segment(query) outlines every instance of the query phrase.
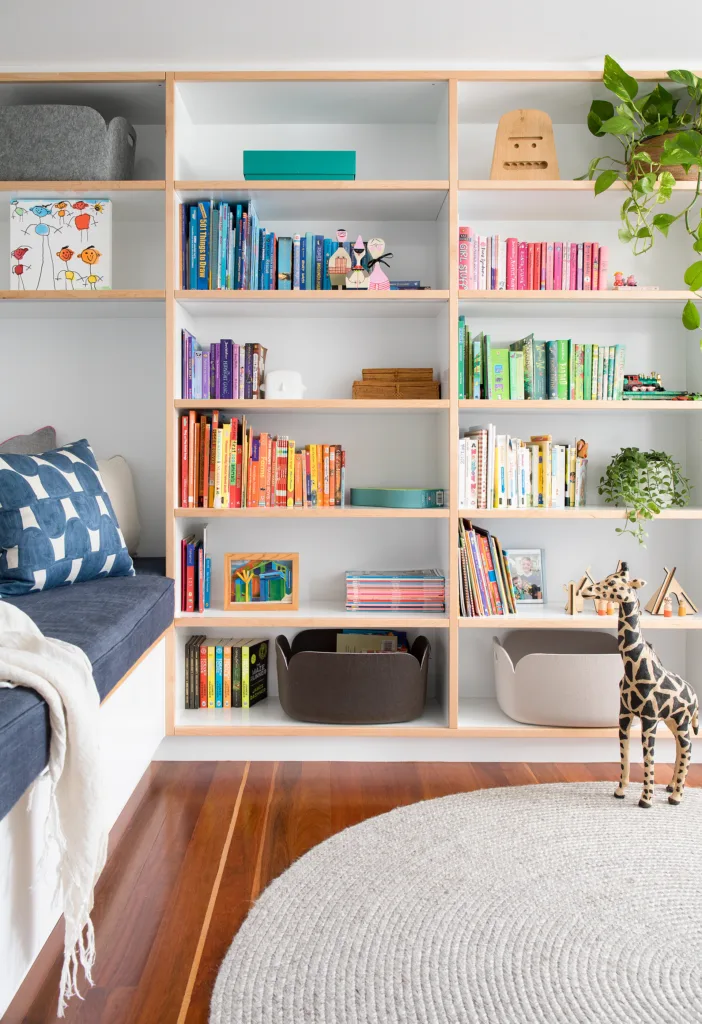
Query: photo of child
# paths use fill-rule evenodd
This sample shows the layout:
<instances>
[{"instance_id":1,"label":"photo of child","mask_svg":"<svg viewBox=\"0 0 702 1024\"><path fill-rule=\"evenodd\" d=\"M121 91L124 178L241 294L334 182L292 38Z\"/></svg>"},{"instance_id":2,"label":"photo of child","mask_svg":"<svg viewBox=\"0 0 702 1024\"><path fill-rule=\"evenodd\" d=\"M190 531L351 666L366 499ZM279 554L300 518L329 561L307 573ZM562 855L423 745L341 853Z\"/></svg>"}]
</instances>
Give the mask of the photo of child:
<instances>
[{"instance_id":1,"label":"photo of child","mask_svg":"<svg viewBox=\"0 0 702 1024\"><path fill-rule=\"evenodd\" d=\"M521 603L544 603L545 597L545 592L543 573L543 553L541 549L514 549L506 551L507 560L516 602Z\"/></svg>"}]
</instances>

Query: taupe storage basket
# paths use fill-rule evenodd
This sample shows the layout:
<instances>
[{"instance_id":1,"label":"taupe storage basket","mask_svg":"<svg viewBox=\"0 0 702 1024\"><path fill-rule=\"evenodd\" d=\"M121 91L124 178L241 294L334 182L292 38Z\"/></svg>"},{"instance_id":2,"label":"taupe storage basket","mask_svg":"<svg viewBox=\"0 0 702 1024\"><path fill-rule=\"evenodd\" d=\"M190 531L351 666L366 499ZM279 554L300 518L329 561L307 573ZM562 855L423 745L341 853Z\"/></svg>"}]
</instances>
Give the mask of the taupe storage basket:
<instances>
[{"instance_id":1,"label":"taupe storage basket","mask_svg":"<svg viewBox=\"0 0 702 1024\"><path fill-rule=\"evenodd\" d=\"M618 722L619 702L619 682L623 674L623 664L615 635L593 630L524 630L511 631L501 640L493 636L493 650L497 701L502 711L512 719L526 724L590 728L616 726Z\"/></svg>"},{"instance_id":2,"label":"taupe storage basket","mask_svg":"<svg viewBox=\"0 0 702 1024\"><path fill-rule=\"evenodd\" d=\"M0 180L11 181L70 181L127 180L133 177L136 141L135 130L124 117L113 117L108 124L99 112L87 106L58 104L0 106Z\"/></svg>"},{"instance_id":3,"label":"taupe storage basket","mask_svg":"<svg viewBox=\"0 0 702 1024\"><path fill-rule=\"evenodd\" d=\"M291 645L284 635L276 637L276 651L279 697L282 708L291 718L301 721L332 724L385 724L409 721L421 716L425 707L430 644L425 636L416 637L409 653L384 654L336 653L336 637L342 630L310 629L297 634Z\"/></svg>"}]
</instances>

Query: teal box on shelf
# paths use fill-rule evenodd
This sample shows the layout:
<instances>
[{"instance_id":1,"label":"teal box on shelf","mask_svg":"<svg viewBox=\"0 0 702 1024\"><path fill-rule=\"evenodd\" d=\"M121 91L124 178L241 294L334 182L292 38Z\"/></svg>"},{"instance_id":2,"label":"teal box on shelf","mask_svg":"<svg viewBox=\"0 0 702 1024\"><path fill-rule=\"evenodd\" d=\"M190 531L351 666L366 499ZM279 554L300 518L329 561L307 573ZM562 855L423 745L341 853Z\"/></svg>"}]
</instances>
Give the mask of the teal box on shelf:
<instances>
[{"instance_id":1,"label":"teal box on shelf","mask_svg":"<svg viewBox=\"0 0 702 1024\"><path fill-rule=\"evenodd\" d=\"M293 180L330 180L334 181L355 180L356 174L356 152L336 150L328 151L254 151L244 151L243 157L244 175L245 180Z\"/></svg>"}]
</instances>

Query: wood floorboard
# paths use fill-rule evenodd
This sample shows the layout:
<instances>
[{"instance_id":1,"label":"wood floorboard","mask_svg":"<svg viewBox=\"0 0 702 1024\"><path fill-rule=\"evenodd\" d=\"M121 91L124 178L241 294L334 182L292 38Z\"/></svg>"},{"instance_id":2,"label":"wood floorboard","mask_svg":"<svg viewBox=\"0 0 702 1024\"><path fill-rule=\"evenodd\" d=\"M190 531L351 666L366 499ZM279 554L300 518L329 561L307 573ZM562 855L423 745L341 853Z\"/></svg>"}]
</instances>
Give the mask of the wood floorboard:
<instances>
[{"instance_id":1,"label":"wood floorboard","mask_svg":"<svg viewBox=\"0 0 702 1024\"><path fill-rule=\"evenodd\" d=\"M249 911L258 854L263 834L264 821L274 769L273 763L251 762L237 822L236 834L226 861L218 895L206 937L194 985L184 1019L186 1024L207 1024L210 998L220 964L235 934Z\"/></svg>"},{"instance_id":2,"label":"wood floorboard","mask_svg":"<svg viewBox=\"0 0 702 1024\"><path fill-rule=\"evenodd\" d=\"M617 764L426 763L252 762L248 767L234 762L165 762L155 765L145 794L124 834L111 855L97 889L94 916L97 944L96 986L85 993L85 1001L72 1000L64 1020L69 1024L207 1024L211 993L222 958L259 893L308 850L333 835L368 818L417 801L495 786L561 782L616 781ZM38 979L31 972L1 1024L54 1024L60 966L60 957ZM702 786L702 764L690 767L689 785ZM662 785L670 779L670 765L659 764L655 780ZM641 781L641 766L632 764L632 782ZM33 993L32 1002L22 1001L22 990ZM228 832L232 840L224 857ZM192 988L184 1001L190 975Z\"/></svg>"}]
</instances>

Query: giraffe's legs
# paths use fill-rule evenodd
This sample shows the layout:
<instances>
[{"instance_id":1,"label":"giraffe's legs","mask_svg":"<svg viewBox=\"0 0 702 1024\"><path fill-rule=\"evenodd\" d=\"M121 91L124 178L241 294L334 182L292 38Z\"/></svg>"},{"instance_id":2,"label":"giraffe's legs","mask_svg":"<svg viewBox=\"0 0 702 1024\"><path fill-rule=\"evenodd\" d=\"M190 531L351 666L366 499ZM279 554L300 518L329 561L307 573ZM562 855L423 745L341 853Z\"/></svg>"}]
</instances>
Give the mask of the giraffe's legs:
<instances>
[{"instance_id":1,"label":"giraffe's legs","mask_svg":"<svg viewBox=\"0 0 702 1024\"><path fill-rule=\"evenodd\" d=\"M676 765L676 773L674 779L674 788L668 799L670 804L678 805L681 801L691 757L691 731L690 720L686 719L678 728L676 739L679 751L679 756Z\"/></svg>"},{"instance_id":2,"label":"giraffe's legs","mask_svg":"<svg viewBox=\"0 0 702 1024\"><path fill-rule=\"evenodd\" d=\"M644 769L644 781L641 799L639 803L639 807L650 807L652 802L654 782L654 756L655 736L658 719L642 716L641 720Z\"/></svg>"},{"instance_id":3,"label":"giraffe's legs","mask_svg":"<svg viewBox=\"0 0 702 1024\"><path fill-rule=\"evenodd\" d=\"M675 740L676 746L676 758L673 772L670 784L665 788L669 794L674 792L675 786L680 768L681 756L681 747L678 732L677 722L670 717L665 723Z\"/></svg>"},{"instance_id":4,"label":"giraffe's legs","mask_svg":"<svg viewBox=\"0 0 702 1024\"><path fill-rule=\"evenodd\" d=\"M620 757L621 772L619 785L615 791L614 796L620 799L624 797L626 788L629 784L630 766L630 760L629 741L632 722L634 717L631 711L627 709L622 701L620 702L619 725Z\"/></svg>"}]
</instances>

